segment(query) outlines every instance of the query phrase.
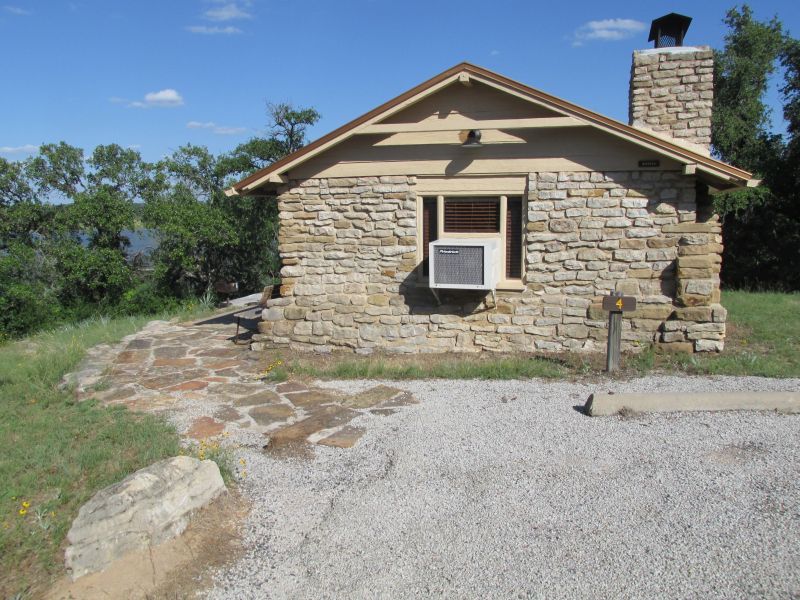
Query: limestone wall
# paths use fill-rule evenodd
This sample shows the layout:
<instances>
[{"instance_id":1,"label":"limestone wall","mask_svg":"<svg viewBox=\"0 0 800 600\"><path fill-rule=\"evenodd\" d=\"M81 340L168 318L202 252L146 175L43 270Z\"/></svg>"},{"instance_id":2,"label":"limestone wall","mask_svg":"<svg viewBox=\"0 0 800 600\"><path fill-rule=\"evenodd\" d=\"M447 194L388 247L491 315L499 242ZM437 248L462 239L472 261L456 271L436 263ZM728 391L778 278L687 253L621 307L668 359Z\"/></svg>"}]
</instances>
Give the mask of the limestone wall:
<instances>
[{"instance_id":1,"label":"limestone wall","mask_svg":"<svg viewBox=\"0 0 800 600\"><path fill-rule=\"evenodd\" d=\"M713 96L713 54L710 48L703 46L654 49L634 52L630 86L629 120L631 124L696 145L707 154L711 140L711 120Z\"/></svg>"},{"instance_id":2,"label":"limestone wall","mask_svg":"<svg viewBox=\"0 0 800 600\"><path fill-rule=\"evenodd\" d=\"M601 297L615 290L638 297L639 309L624 318L623 342L627 348L656 343L675 350L721 350L725 327L725 311L719 304L720 229L718 222L696 223L695 181L674 171L628 172L568 172L531 174L528 180L526 222L526 265L524 292L499 292L497 306L486 293L456 291L441 293L443 304L438 305L429 289L417 279L415 177L396 176L294 181L279 197L281 224L279 246L283 263L281 297L270 301L253 348L280 347L324 352L343 347L367 354L379 348L391 352L436 352L601 350L605 345L607 314L600 309Z\"/></svg>"}]
</instances>

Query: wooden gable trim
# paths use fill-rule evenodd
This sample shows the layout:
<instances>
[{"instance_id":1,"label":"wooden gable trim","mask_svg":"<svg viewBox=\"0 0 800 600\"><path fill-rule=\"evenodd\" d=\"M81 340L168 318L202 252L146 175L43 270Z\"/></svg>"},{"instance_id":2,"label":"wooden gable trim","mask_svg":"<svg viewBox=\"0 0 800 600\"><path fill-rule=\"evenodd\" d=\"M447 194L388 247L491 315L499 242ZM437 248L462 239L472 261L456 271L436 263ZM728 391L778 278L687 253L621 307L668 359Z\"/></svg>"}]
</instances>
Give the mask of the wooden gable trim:
<instances>
[{"instance_id":1,"label":"wooden gable trim","mask_svg":"<svg viewBox=\"0 0 800 600\"><path fill-rule=\"evenodd\" d=\"M515 119L485 120L463 119L447 119L446 123L433 122L411 123L378 123L364 126L355 131L356 134L385 134L423 132L456 131L467 129L524 129L589 126L589 124L568 115L567 117L546 117Z\"/></svg>"},{"instance_id":2,"label":"wooden gable trim","mask_svg":"<svg viewBox=\"0 0 800 600\"><path fill-rule=\"evenodd\" d=\"M302 148L234 184L225 194L232 195L247 193L268 182L276 183L282 180L275 177L363 130L369 134L368 127L456 81L464 82L463 74L467 74L467 81L474 79L502 91L544 106L561 114L587 123L607 132L657 152L684 164L693 164L728 181L733 185L753 185L752 174L684 147L642 130L632 127L488 70L464 62L449 69L381 105Z\"/></svg>"}]
</instances>

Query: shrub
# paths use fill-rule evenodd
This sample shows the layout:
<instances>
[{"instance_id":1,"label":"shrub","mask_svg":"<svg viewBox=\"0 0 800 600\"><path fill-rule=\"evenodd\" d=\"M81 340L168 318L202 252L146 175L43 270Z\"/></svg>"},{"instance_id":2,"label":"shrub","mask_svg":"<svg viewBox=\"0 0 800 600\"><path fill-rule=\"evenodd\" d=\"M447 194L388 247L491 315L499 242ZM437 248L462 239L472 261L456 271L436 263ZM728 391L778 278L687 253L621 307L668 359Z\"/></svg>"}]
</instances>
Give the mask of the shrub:
<instances>
[{"instance_id":1,"label":"shrub","mask_svg":"<svg viewBox=\"0 0 800 600\"><path fill-rule=\"evenodd\" d=\"M87 248L72 240L61 243L56 251L58 264L64 279L61 296L65 304L87 302L108 306L119 303L123 293L133 286L132 271L121 251L107 248Z\"/></svg>"},{"instance_id":2,"label":"shrub","mask_svg":"<svg viewBox=\"0 0 800 600\"><path fill-rule=\"evenodd\" d=\"M6 337L19 336L41 328L46 325L57 321L60 316L60 307L54 295L41 285L24 283L6 283L0 293L0 338Z\"/></svg>"},{"instance_id":3,"label":"shrub","mask_svg":"<svg viewBox=\"0 0 800 600\"><path fill-rule=\"evenodd\" d=\"M0 337L8 337L22 335L56 321L60 315L60 307L55 292L58 288L58 275L52 263L39 249L20 243L14 243L0 254Z\"/></svg>"},{"instance_id":4,"label":"shrub","mask_svg":"<svg viewBox=\"0 0 800 600\"><path fill-rule=\"evenodd\" d=\"M172 310L178 307L178 302L175 298L168 295L168 292L162 290L153 281L146 281L127 291L123 294L120 301L115 310L115 313L129 315L147 315Z\"/></svg>"}]
</instances>

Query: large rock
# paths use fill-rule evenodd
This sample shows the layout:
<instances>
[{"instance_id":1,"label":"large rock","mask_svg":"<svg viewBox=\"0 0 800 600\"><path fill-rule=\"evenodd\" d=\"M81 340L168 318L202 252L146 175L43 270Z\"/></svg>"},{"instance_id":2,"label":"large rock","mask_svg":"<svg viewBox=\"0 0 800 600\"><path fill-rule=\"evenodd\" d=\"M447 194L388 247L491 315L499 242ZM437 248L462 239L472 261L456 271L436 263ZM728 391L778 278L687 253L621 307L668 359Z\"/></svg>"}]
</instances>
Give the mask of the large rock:
<instances>
[{"instance_id":1,"label":"large rock","mask_svg":"<svg viewBox=\"0 0 800 600\"><path fill-rule=\"evenodd\" d=\"M216 463L209 460L202 461L185 456L166 459L133 473L122 481L97 492L80 510L67 536L69 546L65 553L65 564L73 580L86 574L102 570L118 558L129 552L158 544L179 535L186 529L191 513L204 506L225 491L225 486Z\"/></svg>"}]
</instances>

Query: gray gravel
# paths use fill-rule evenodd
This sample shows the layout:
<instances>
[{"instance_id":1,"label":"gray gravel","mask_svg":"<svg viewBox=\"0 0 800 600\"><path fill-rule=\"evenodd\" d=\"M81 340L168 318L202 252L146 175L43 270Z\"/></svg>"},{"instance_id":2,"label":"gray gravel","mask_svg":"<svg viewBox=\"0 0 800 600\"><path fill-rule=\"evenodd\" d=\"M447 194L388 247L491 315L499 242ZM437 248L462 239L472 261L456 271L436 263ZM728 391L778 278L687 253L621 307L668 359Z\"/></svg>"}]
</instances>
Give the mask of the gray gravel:
<instances>
[{"instance_id":1,"label":"gray gravel","mask_svg":"<svg viewBox=\"0 0 800 600\"><path fill-rule=\"evenodd\" d=\"M594 391L691 391L800 390L798 379L650 377L626 382L573 383L448 381L399 382L393 385L411 390L421 402L388 417L366 416L358 420L368 431L354 449L317 448L314 460L277 460L254 450L242 449L250 473L243 488L254 507L245 524L246 556L218 575L210 598L388 597L687 598L798 597L800 589L800 417L756 412L683 414L590 418L575 410ZM330 382L323 385L352 391L377 382Z\"/></svg>"}]
</instances>

